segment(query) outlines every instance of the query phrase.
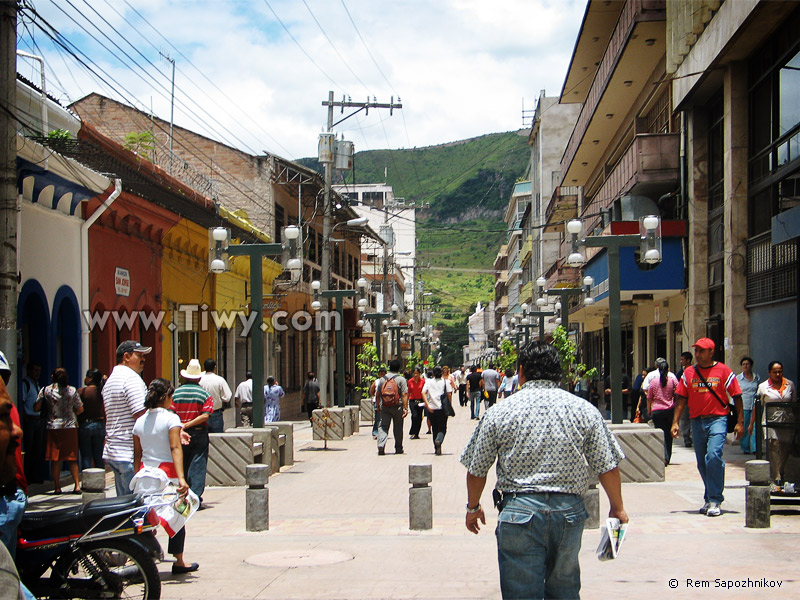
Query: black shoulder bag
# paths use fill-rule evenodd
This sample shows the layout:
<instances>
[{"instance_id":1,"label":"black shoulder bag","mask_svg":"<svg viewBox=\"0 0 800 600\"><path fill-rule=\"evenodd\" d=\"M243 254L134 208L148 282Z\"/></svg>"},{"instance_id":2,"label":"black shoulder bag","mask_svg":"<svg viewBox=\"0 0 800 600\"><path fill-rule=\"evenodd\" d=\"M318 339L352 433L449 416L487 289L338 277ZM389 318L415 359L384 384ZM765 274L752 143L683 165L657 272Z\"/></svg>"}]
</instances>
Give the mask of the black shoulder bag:
<instances>
[{"instance_id":1,"label":"black shoulder bag","mask_svg":"<svg viewBox=\"0 0 800 600\"><path fill-rule=\"evenodd\" d=\"M727 430L728 433L733 433L738 420L736 412L735 406L729 403L724 402L706 380L700 371L698 365L694 365L694 370L707 390L711 392L714 396L722 405L728 409Z\"/></svg>"}]
</instances>

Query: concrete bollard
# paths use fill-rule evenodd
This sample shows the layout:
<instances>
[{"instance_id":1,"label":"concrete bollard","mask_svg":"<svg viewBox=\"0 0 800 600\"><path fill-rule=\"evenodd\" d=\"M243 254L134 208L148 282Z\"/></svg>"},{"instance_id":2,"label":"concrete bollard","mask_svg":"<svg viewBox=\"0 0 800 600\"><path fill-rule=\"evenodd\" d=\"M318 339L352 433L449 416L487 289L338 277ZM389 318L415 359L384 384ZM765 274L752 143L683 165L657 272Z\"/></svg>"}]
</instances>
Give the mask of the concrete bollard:
<instances>
[{"instance_id":1,"label":"concrete bollard","mask_svg":"<svg viewBox=\"0 0 800 600\"><path fill-rule=\"evenodd\" d=\"M432 480L432 464L409 464L409 481L412 485L409 491L409 528L412 530L428 530L432 529L432 490L428 485Z\"/></svg>"},{"instance_id":2,"label":"concrete bollard","mask_svg":"<svg viewBox=\"0 0 800 600\"><path fill-rule=\"evenodd\" d=\"M84 469L81 473L81 486L82 494L81 500L84 505L92 500L105 499L105 469L95 468Z\"/></svg>"},{"instance_id":3,"label":"concrete bollard","mask_svg":"<svg viewBox=\"0 0 800 600\"><path fill-rule=\"evenodd\" d=\"M589 488L583 496L586 510L588 513L588 518L584 525L585 529L598 529L600 525L600 506L598 485L599 481L596 474L590 473Z\"/></svg>"},{"instance_id":4,"label":"concrete bollard","mask_svg":"<svg viewBox=\"0 0 800 600\"><path fill-rule=\"evenodd\" d=\"M770 528L770 465L768 461L760 460L746 461L745 470L745 476L748 482L746 490L745 521L745 527L752 528Z\"/></svg>"},{"instance_id":5,"label":"concrete bollard","mask_svg":"<svg viewBox=\"0 0 800 600\"><path fill-rule=\"evenodd\" d=\"M248 487L246 491L246 531L262 531L269 530L269 491L267 484L270 473L270 466L266 464L252 464L246 466L246 480Z\"/></svg>"}]
</instances>

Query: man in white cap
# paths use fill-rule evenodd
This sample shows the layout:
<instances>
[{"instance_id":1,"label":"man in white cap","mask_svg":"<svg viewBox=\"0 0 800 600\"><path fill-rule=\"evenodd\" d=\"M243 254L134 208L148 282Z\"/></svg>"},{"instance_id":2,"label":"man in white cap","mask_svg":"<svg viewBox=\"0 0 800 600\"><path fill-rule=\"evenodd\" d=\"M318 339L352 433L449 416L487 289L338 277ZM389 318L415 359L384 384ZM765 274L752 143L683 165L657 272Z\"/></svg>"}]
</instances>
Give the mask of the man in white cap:
<instances>
[{"instance_id":1,"label":"man in white cap","mask_svg":"<svg viewBox=\"0 0 800 600\"><path fill-rule=\"evenodd\" d=\"M117 496L131 494L130 483L134 474L133 429L136 419L146 411L145 402L147 388L141 376L147 355L153 348L143 346L139 341L129 340L121 343L116 350L117 363L103 387L103 399L106 417L106 435L103 453L103 458L113 471L115 478L115 487Z\"/></svg>"},{"instance_id":2,"label":"man in white cap","mask_svg":"<svg viewBox=\"0 0 800 600\"><path fill-rule=\"evenodd\" d=\"M209 447L209 436L208 421L214 410L214 401L210 393L203 388L199 383L204 374L198 359L191 359L186 368L179 371L184 383L176 389L173 395L172 409L181 419L183 426L183 431L189 435L190 439L189 443L183 446L183 461L186 478L191 489L201 500L200 509L204 508L202 504L202 495L204 491Z\"/></svg>"}]
</instances>

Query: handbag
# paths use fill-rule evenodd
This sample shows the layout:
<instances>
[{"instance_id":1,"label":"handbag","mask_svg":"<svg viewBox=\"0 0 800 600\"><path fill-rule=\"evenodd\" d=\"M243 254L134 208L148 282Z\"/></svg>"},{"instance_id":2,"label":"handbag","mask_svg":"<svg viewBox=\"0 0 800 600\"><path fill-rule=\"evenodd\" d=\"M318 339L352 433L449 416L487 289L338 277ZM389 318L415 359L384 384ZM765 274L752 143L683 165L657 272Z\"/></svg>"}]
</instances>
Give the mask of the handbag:
<instances>
[{"instance_id":1,"label":"handbag","mask_svg":"<svg viewBox=\"0 0 800 600\"><path fill-rule=\"evenodd\" d=\"M644 419L642 417L641 412L640 410L636 410L634 418L633 423L644 423Z\"/></svg>"},{"instance_id":2,"label":"handbag","mask_svg":"<svg viewBox=\"0 0 800 600\"><path fill-rule=\"evenodd\" d=\"M455 413L451 403L448 397L447 392L444 392L441 397L442 408L449 417L454 417Z\"/></svg>"},{"instance_id":3,"label":"handbag","mask_svg":"<svg viewBox=\"0 0 800 600\"><path fill-rule=\"evenodd\" d=\"M706 380L698 368L698 365L694 365L694 369L703 384L723 406L728 408L727 429L727 433L733 433L738 420L734 405L724 402Z\"/></svg>"}]
</instances>

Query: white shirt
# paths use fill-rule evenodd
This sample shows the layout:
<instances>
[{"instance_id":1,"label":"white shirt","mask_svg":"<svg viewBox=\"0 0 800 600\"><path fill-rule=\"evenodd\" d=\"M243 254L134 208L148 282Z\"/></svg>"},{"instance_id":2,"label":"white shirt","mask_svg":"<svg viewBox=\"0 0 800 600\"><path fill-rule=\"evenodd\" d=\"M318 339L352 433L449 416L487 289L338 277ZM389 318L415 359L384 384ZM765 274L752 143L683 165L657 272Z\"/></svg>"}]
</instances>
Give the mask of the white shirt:
<instances>
[{"instance_id":1,"label":"white shirt","mask_svg":"<svg viewBox=\"0 0 800 600\"><path fill-rule=\"evenodd\" d=\"M136 421L133 428L133 434L139 438L142 448L142 461L145 466L157 468L161 467L164 463L173 464L173 461L169 437L169 429L182 427L179 415L161 407L149 410Z\"/></svg>"},{"instance_id":2,"label":"white shirt","mask_svg":"<svg viewBox=\"0 0 800 600\"><path fill-rule=\"evenodd\" d=\"M649 372L648 373L643 380L641 387L642 392L646 392L647 391L652 381L656 379L660 379L660 371L657 369Z\"/></svg>"},{"instance_id":3,"label":"white shirt","mask_svg":"<svg viewBox=\"0 0 800 600\"><path fill-rule=\"evenodd\" d=\"M213 399L213 407L215 411L220 409L231 400L232 394L231 390L225 379L213 372L205 372L199 381L199 385L205 389Z\"/></svg>"},{"instance_id":4,"label":"white shirt","mask_svg":"<svg viewBox=\"0 0 800 600\"><path fill-rule=\"evenodd\" d=\"M428 394L428 404L431 409L438 410L442 408L441 397L446 391L452 393L453 389L451 383L447 380L443 378L439 379L427 379L422 391L423 395Z\"/></svg>"},{"instance_id":5,"label":"white shirt","mask_svg":"<svg viewBox=\"0 0 800 600\"><path fill-rule=\"evenodd\" d=\"M248 379L238 384L234 397L238 400L243 404L252 404L253 400L252 396L253 388L253 379Z\"/></svg>"},{"instance_id":6,"label":"white shirt","mask_svg":"<svg viewBox=\"0 0 800 600\"><path fill-rule=\"evenodd\" d=\"M145 409L145 400L147 388L140 374L125 365L119 364L114 367L103 388L102 394L106 416L106 435L103 458L109 460L128 462L133 462L133 445L132 430L135 422L134 415Z\"/></svg>"}]
</instances>

